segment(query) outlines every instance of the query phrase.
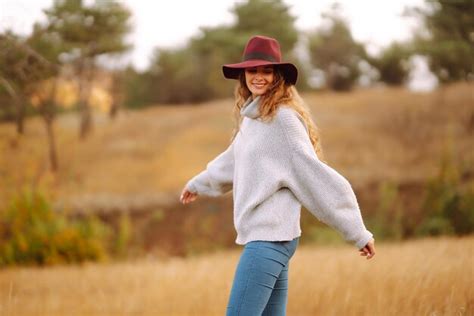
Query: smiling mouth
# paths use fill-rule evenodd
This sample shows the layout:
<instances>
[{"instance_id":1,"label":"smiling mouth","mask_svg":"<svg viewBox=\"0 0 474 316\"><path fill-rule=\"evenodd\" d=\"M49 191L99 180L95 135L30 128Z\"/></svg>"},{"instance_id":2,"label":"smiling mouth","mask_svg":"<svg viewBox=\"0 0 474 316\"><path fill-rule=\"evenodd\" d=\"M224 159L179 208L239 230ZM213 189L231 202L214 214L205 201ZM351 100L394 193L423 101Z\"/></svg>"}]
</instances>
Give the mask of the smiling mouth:
<instances>
[{"instance_id":1,"label":"smiling mouth","mask_svg":"<svg viewBox=\"0 0 474 316\"><path fill-rule=\"evenodd\" d=\"M267 85L264 83L253 83L252 85L258 89L261 89L265 87Z\"/></svg>"}]
</instances>

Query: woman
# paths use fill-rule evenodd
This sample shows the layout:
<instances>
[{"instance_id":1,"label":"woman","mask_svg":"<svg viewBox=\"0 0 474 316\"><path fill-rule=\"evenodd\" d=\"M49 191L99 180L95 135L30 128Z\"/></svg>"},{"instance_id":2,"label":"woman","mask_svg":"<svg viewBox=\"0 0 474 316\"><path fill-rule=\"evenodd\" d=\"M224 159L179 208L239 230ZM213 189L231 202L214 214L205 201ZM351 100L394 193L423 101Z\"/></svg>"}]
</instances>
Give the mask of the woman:
<instances>
[{"instance_id":1,"label":"woman","mask_svg":"<svg viewBox=\"0 0 474 316\"><path fill-rule=\"evenodd\" d=\"M250 39L245 48L242 63L223 65L223 73L226 78L237 80L235 112L238 119L230 146L207 165L206 169L190 180L183 189L180 199L184 204L194 201L198 195L219 196L233 189L234 207L234 223L237 233L236 244L245 245L237 267L227 309L227 315L285 315L288 291L288 272L289 262L295 252L301 234L300 223L301 204L323 222L341 232L345 239L359 248L361 255L371 258L375 255L373 235L365 228L354 192L346 179L322 161L317 129L294 86L297 79L297 68L291 63L281 62L280 44L272 37L255 36Z\"/></svg>"}]
</instances>

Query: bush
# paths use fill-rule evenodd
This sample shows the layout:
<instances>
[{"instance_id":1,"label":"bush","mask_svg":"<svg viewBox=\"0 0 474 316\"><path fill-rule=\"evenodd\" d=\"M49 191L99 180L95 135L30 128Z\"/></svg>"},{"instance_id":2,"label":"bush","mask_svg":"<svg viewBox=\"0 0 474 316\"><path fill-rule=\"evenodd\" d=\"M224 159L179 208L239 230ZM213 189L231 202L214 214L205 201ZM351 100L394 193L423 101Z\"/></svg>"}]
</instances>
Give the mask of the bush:
<instances>
[{"instance_id":1,"label":"bush","mask_svg":"<svg viewBox=\"0 0 474 316\"><path fill-rule=\"evenodd\" d=\"M404 224L402 220L402 207L399 194L398 184L390 181L383 181L378 188L378 202L374 216L368 219L368 227L370 227L375 237L381 240L391 239L389 240L398 240L402 239L404 230Z\"/></svg>"},{"instance_id":2,"label":"bush","mask_svg":"<svg viewBox=\"0 0 474 316\"><path fill-rule=\"evenodd\" d=\"M0 266L18 264L36 264L43 265L78 262L89 260L100 260L106 258L105 239L108 231L102 223L93 217L75 221L69 220L64 216L53 211L43 194L36 191L25 190L17 195L12 201L7 209L0 214Z\"/></svg>"},{"instance_id":3,"label":"bush","mask_svg":"<svg viewBox=\"0 0 474 316\"><path fill-rule=\"evenodd\" d=\"M439 172L437 176L429 180L426 191L423 207L423 211L427 216L417 230L418 235L430 235L453 234L462 235L469 234L474 232L474 184L472 180L466 184L462 181L463 177L468 178L470 173L469 168L470 164L466 162L456 165L453 161L452 157L445 155L441 160Z\"/></svg>"},{"instance_id":4,"label":"bush","mask_svg":"<svg viewBox=\"0 0 474 316\"><path fill-rule=\"evenodd\" d=\"M130 245L132 237L132 223L130 217L127 213L123 213L120 217L117 227L117 232L113 242L113 255L119 257L123 257L127 255L127 250Z\"/></svg>"}]
</instances>

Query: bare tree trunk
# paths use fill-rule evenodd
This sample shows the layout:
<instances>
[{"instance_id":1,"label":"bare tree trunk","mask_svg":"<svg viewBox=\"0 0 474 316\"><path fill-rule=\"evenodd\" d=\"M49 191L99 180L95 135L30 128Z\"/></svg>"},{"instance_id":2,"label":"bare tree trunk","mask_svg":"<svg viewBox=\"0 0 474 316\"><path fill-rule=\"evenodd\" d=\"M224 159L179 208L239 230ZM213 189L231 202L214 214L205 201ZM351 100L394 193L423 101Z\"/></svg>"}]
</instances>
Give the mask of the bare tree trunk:
<instances>
[{"instance_id":1,"label":"bare tree trunk","mask_svg":"<svg viewBox=\"0 0 474 316\"><path fill-rule=\"evenodd\" d=\"M114 73L112 79L111 87L110 90L112 98L112 103L109 112L109 116L112 120L113 119L115 118L123 102L124 97L123 86L123 74L121 73Z\"/></svg>"},{"instance_id":2,"label":"bare tree trunk","mask_svg":"<svg viewBox=\"0 0 474 316\"><path fill-rule=\"evenodd\" d=\"M89 105L87 103L87 99L81 99L79 102L79 106L81 115L80 128L80 133L79 135L82 140L84 139L90 134L92 126L91 119L91 113Z\"/></svg>"},{"instance_id":3,"label":"bare tree trunk","mask_svg":"<svg viewBox=\"0 0 474 316\"><path fill-rule=\"evenodd\" d=\"M119 105L117 101L114 99L113 99L111 107L109 111L109 116L113 121L117 115L119 109Z\"/></svg>"},{"instance_id":4,"label":"bare tree trunk","mask_svg":"<svg viewBox=\"0 0 474 316\"><path fill-rule=\"evenodd\" d=\"M14 101L15 102L16 114L16 130L18 135L23 135L24 133L24 126L25 108L25 104L23 98L16 97Z\"/></svg>"},{"instance_id":5,"label":"bare tree trunk","mask_svg":"<svg viewBox=\"0 0 474 316\"><path fill-rule=\"evenodd\" d=\"M337 65L334 63L330 63L330 64L328 67L326 72L327 76L327 81L326 83L328 88L332 90L334 90L336 85L337 75L338 77L337 70Z\"/></svg>"},{"instance_id":6,"label":"bare tree trunk","mask_svg":"<svg viewBox=\"0 0 474 316\"><path fill-rule=\"evenodd\" d=\"M55 136L54 131L54 122L56 107L56 94L58 82L58 79L54 79L52 87L49 96L44 103L40 104L39 109L44 122L47 134L48 149L48 153L51 171L56 173L59 167Z\"/></svg>"},{"instance_id":7,"label":"bare tree trunk","mask_svg":"<svg viewBox=\"0 0 474 316\"><path fill-rule=\"evenodd\" d=\"M48 143L48 147L49 159L52 173L57 171L59 166L58 163L58 157L57 153L55 137L54 133L53 124L54 120L52 119L46 119L45 122L46 129L47 133Z\"/></svg>"},{"instance_id":8,"label":"bare tree trunk","mask_svg":"<svg viewBox=\"0 0 474 316\"><path fill-rule=\"evenodd\" d=\"M89 100L91 89L91 82L92 78L91 73L92 72L91 67L85 60L81 60L79 67L79 109L81 118L80 125L80 129L79 136L81 140L84 140L90 133L92 129L92 117L91 110L89 104Z\"/></svg>"}]
</instances>

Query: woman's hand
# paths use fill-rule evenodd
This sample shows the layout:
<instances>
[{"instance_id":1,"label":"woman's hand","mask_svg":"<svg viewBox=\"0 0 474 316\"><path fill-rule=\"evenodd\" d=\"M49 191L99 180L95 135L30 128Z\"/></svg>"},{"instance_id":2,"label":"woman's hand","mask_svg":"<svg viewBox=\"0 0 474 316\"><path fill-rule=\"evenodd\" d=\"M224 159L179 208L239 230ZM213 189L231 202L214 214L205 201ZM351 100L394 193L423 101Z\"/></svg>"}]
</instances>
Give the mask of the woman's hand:
<instances>
[{"instance_id":1,"label":"woman's hand","mask_svg":"<svg viewBox=\"0 0 474 316\"><path fill-rule=\"evenodd\" d=\"M195 200L196 200L198 194L197 193L193 193L187 190L187 188L185 187L182 192L180 197L180 201L184 204L186 204L194 201Z\"/></svg>"},{"instance_id":2,"label":"woman's hand","mask_svg":"<svg viewBox=\"0 0 474 316\"><path fill-rule=\"evenodd\" d=\"M366 256L366 259L368 259L372 258L375 254L375 245L374 247L375 240L372 238L363 248L359 250L361 256Z\"/></svg>"}]
</instances>

